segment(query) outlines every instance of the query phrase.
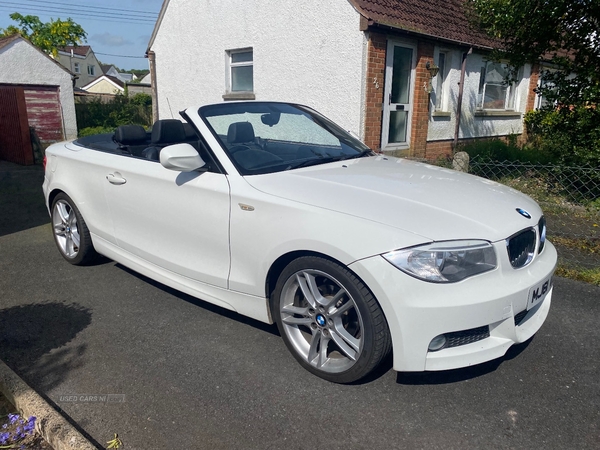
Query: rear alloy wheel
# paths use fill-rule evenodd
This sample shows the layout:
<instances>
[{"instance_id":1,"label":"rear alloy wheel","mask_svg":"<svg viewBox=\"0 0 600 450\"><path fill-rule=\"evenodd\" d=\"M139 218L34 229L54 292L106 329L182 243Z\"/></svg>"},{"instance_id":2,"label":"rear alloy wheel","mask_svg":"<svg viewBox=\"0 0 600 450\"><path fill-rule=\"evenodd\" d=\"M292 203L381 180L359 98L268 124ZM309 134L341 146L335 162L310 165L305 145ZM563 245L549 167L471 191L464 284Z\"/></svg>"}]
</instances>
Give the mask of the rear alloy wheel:
<instances>
[{"instance_id":1,"label":"rear alloy wheel","mask_svg":"<svg viewBox=\"0 0 600 450\"><path fill-rule=\"evenodd\" d=\"M94 260L97 255L93 247L89 231L86 224L78 210L71 199L65 193L60 193L55 198L52 204L51 215L54 239L60 253L70 263L76 265L84 265Z\"/></svg>"},{"instance_id":2,"label":"rear alloy wheel","mask_svg":"<svg viewBox=\"0 0 600 450\"><path fill-rule=\"evenodd\" d=\"M331 261L318 257L302 257L289 264L281 274L271 300L272 311L282 336L288 348L301 365L319 377L338 383L350 383L364 377L376 367L387 354L391 347L389 331L382 310L369 290L351 271Z\"/></svg>"}]
</instances>

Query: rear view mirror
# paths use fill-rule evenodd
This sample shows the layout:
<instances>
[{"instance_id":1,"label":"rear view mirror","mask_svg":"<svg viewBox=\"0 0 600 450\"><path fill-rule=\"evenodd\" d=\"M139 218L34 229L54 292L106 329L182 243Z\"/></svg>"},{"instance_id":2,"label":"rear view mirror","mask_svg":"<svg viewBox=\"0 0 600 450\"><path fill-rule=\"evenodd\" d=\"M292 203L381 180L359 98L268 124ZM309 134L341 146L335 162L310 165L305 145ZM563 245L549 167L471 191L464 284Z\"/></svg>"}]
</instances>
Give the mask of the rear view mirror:
<instances>
[{"instance_id":1,"label":"rear view mirror","mask_svg":"<svg viewBox=\"0 0 600 450\"><path fill-rule=\"evenodd\" d=\"M261 115L261 119L262 123L271 127L279 122L281 113L279 112L273 112Z\"/></svg>"},{"instance_id":2,"label":"rear view mirror","mask_svg":"<svg viewBox=\"0 0 600 450\"><path fill-rule=\"evenodd\" d=\"M204 167L206 164L193 146L187 143L181 143L164 147L160 152L160 156L159 156L161 165L168 169L185 172L190 172Z\"/></svg>"}]
</instances>

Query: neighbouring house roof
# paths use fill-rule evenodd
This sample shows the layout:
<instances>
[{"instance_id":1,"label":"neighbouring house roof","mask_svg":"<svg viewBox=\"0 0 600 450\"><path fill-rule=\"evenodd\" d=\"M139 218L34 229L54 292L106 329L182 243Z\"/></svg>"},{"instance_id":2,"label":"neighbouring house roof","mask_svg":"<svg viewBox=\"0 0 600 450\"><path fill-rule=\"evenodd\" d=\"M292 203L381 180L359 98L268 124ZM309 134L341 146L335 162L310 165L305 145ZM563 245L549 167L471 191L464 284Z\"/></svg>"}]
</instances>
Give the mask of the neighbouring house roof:
<instances>
[{"instance_id":1,"label":"neighbouring house roof","mask_svg":"<svg viewBox=\"0 0 600 450\"><path fill-rule=\"evenodd\" d=\"M144 76L140 81L140 84L151 84L151 74L150 72Z\"/></svg>"},{"instance_id":2,"label":"neighbouring house roof","mask_svg":"<svg viewBox=\"0 0 600 450\"><path fill-rule=\"evenodd\" d=\"M90 82L80 89L87 90L99 82L103 80L105 80L109 82L114 85L117 89L122 90L120 91L124 90L125 85L124 82L115 77L107 75L101 75Z\"/></svg>"},{"instance_id":3,"label":"neighbouring house roof","mask_svg":"<svg viewBox=\"0 0 600 450\"><path fill-rule=\"evenodd\" d=\"M73 54L85 57L91 49L92 48L88 45L83 45L79 46L66 46L58 50L62 52L70 54L73 50Z\"/></svg>"},{"instance_id":4,"label":"neighbouring house roof","mask_svg":"<svg viewBox=\"0 0 600 450\"><path fill-rule=\"evenodd\" d=\"M16 34L14 35L2 38L0 38L0 49L12 42L22 37L18 34Z\"/></svg>"},{"instance_id":5,"label":"neighbouring house roof","mask_svg":"<svg viewBox=\"0 0 600 450\"><path fill-rule=\"evenodd\" d=\"M382 25L412 33L428 36L453 42L485 48L497 47L498 43L491 39L483 32L472 27L467 16L464 0L349 0L361 14L369 21L369 25Z\"/></svg>"},{"instance_id":6,"label":"neighbouring house roof","mask_svg":"<svg viewBox=\"0 0 600 450\"><path fill-rule=\"evenodd\" d=\"M100 64L101 71L105 74L113 67L115 66L111 64Z\"/></svg>"}]
</instances>

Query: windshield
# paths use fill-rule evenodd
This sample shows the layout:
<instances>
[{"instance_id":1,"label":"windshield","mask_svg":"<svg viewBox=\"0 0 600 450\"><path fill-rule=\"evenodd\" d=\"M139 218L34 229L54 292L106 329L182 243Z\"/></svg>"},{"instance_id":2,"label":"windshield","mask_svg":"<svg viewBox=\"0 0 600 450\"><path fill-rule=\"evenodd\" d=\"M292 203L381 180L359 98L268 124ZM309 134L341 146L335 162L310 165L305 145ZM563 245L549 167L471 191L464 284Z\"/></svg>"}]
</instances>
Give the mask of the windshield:
<instances>
[{"instance_id":1,"label":"windshield","mask_svg":"<svg viewBox=\"0 0 600 450\"><path fill-rule=\"evenodd\" d=\"M357 139L323 116L306 107L291 104L267 102L249 102L247 103L230 103L206 106L199 109L199 114L211 129L232 161L242 175L271 173L335 161L371 155L371 150Z\"/></svg>"}]
</instances>

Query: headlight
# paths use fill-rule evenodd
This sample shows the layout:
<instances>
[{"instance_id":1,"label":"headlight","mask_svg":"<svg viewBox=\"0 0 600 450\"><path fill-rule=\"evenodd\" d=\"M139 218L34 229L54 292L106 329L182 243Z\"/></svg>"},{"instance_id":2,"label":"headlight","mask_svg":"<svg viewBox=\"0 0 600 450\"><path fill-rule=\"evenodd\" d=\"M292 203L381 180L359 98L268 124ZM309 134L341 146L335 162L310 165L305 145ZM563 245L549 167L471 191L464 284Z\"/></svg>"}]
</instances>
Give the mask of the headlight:
<instances>
[{"instance_id":1,"label":"headlight","mask_svg":"<svg viewBox=\"0 0 600 450\"><path fill-rule=\"evenodd\" d=\"M437 242L429 244L390 252L382 255L387 261L408 274L425 281L444 283L457 282L469 277L492 270L497 267L496 255L492 246L488 241L474 240L467 240L463 241L455 241Z\"/></svg>"}]
</instances>

